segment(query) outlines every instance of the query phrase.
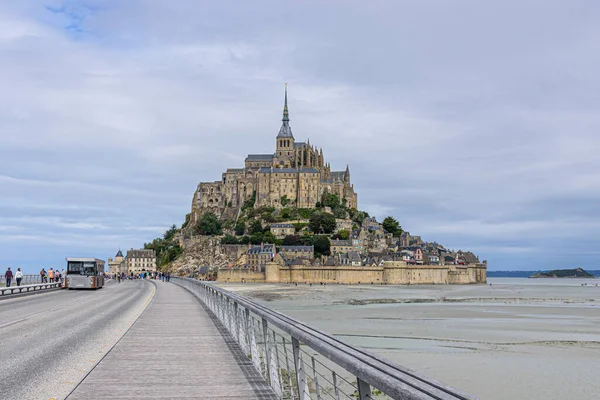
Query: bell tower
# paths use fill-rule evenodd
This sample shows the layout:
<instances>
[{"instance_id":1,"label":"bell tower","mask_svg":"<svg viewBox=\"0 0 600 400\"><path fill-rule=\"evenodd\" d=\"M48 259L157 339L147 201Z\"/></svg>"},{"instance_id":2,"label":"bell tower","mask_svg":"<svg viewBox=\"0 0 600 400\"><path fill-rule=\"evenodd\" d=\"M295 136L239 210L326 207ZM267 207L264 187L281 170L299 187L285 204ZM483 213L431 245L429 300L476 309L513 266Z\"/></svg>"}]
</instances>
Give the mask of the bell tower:
<instances>
[{"instance_id":1,"label":"bell tower","mask_svg":"<svg viewBox=\"0 0 600 400\"><path fill-rule=\"evenodd\" d=\"M276 138L276 156L275 167L284 167L288 168L293 166L294 156L294 139L291 128L289 124L289 113L287 101L287 82L285 85L285 94L282 124L279 133Z\"/></svg>"}]
</instances>

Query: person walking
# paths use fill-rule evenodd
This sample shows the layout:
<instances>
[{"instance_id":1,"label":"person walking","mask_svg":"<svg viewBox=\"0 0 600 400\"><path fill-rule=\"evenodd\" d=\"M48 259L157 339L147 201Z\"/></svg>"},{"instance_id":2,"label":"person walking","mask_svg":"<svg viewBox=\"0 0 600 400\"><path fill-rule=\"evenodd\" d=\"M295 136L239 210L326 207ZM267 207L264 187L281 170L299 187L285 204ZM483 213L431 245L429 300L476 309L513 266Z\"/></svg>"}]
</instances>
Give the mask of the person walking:
<instances>
[{"instance_id":1,"label":"person walking","mask_svg":"<svg viewBox=\"0 0 600 400\"><path fill-rule=\"evenodd\" d=\"M43 267L41 271L40 270L41 283L44 283L45 271Z\"/></svg>"},{"instance_id":2,"label":"person walking","mask_svg":"<svg viewBox=\"0 0 600 400\"><path fill-rule=\"evenodd\" d=\"M54 282L54 278L55 276L54 271L51 266L48 272L49 283L53 283Z\"/></svg>"},{"instance_id":3,"label":"person walking","mask_svg":"<svg viewBox=\"0 0 600 400\"><path fill-rule=\"evenodd\" d=\"M18 286L20 286L21 280L22 282L23 274L20 268L19 267L16 273L15 272L15 277L17 285Z\"/></svg>"},{"instance_id":4,"label":"person walking","mask_svg":"<svg viewBox=\"0 0 600 400\"><path fill-rule=\"evenodd\" d=\"M9 266L5 274L6 286L6 287L10 287L11 286L11 282L13 277L13 273L10 268Z\"/></svg>"}]
</instances>

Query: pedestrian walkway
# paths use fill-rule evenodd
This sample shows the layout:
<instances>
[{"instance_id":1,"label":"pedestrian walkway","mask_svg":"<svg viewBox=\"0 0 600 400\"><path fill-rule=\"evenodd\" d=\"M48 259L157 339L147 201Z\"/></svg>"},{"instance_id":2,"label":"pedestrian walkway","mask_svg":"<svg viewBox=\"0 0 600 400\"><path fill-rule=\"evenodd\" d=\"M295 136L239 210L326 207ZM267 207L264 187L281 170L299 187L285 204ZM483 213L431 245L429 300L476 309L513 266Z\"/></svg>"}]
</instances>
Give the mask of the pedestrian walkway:
<instances>
[{"instance_id":1,"label":"pedestrian walkway","mask_svg":"<svg viewBox=\"0 0 600 400\"><path fill-rule=\"evenodd\" d=\"M157 291L153 300L138 320L120 341L70 395L67 399L149 399L153 398L168 399L276 399L277 397L233 339L216 319L193 295L176 284L156 281Z\"/></svg>"}]
</instances>

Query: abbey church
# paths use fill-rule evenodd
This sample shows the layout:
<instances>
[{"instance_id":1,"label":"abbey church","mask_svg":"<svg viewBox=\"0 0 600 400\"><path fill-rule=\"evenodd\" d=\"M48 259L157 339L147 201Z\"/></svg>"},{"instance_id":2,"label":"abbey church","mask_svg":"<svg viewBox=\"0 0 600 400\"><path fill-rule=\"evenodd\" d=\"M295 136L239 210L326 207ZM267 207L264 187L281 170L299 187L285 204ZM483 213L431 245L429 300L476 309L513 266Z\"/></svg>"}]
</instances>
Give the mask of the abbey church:
<instances>
[{"instance_id":1,"label":"abbey church","mask_svg":"<svg viewBox=\"0 0 600 400\"><path fill-rule=\"evenodd\" d=\"M314 208L325 192L335 194L351 208L357 208L357 196L351 183L349 167L342 171L332 171L330 164L325 162L323 150L311 145L310 141L304 142L296 142L289 123L289 117L286 86L282 125L276 138L275 152L268 154L248 154L243 168L231 168L226 170L219 181L199 183L193 198L191 222L195 222L203 212L209 210L221 217L234 217L245 202L254 198L254 207L269 206L280 208L287 205L302 208Z\"/></svg>"}]
</instances>

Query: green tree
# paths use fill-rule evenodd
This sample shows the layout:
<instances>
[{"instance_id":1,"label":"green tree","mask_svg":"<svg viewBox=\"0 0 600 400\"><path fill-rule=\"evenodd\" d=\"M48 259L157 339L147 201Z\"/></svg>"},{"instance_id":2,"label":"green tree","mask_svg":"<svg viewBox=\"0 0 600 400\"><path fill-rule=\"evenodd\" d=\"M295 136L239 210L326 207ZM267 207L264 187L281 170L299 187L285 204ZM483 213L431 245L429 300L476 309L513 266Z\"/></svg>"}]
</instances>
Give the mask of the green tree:
<instances>
[{"instance_id":1,"label":"green tree","mask_svg":"<svg viewBox=\"0 0 600 400\"><path fill-rule=\"evenodd\" d=\"M179 230L174 223L167 231L166 230L163 236L164 240L171 240L179 231Z\"/></svg>"},{"instance_id":2,"label":"green tree","mask_svg":"<svg viewBox=\"0 0 600 400\"><path fill-rule=\"evenodd\" d=\"M251 224L249 229L249 233L252 235L257 233L261 233L263 232L263 228L261 224L260 220L254 220Z\"/></svg>"},{"instance_id":3,"label":"green tree","mask_svg":"<svg viewBox=\"0 0 600 400\"><path fill-rule=\"evenodd\" d=\"M300 236L298 235L288 235L284 237L283 241L284 245L290 246L297 245L300 243Z\"/></svg>"},{"instance_id":4,"label":"green tree","mask_svg":"<svg viewBox=\"0 0 600 400\"><path fill-rule=\"evenodd\" d=\"M276 238L273 233L269 231L270 232L265 232L263 235L263 242L266 243L275 243L276 239Z\"/></svg>"},{"instance_id":5,"label":"green tree","mask_svg":"<svg viewBox=\"0 0 600 400\"><path fill-rule=\"evenodd\" d=\"M391 216L388 216L383 220L382 225L384 229L388 232L393 234L395 236L399 236L401 235L403 231L399 223L396 219Z\"/></svg>"},{"instance_id":6,"label":"green tree","mask_svg":"<svg viewBox=\"0 0 600 400\"><path fill-rule=\"evenodd\" d=\"M263 233L261 232L257 232L259 233L255 233L250 236L250 240L249 240L251 244L259 244L263 242Z\"/></svg>"},{"instance_id":7,"label":"green tree","mask_svg":"<svg viewBox=\"0 0 600 400\"><path fill-rule=\"evenodd\" d=\"M333 210L335 218L345 219L347 217L347 213L345 209L342 207L338 207Z\"/></svg>"},{"instance_id":8,"label":"green tree","mask_svg":"<svg viewBox=\"0 0 600 400\"><path fill-rule=\"evenodd\" d=\"M207 210L201 217L194 228L194 233L201 235L220 235L222 232L222 227L221 223L215 215L211 212Z\"/></svg>"},{"instance_id":9,"label":"green tree","mask_svg":"<svg viewBox=\"0 0 600 400\"><path fill-rule=\"evenodd\" d=\"M314 238L314 243L313 241L314 247L315 255L330 255L330 241L328 237L324 235L316 235Z\"/></svg>"},{"instance_id":10,"label":"green tree","mask_svg":"<svg viewBox=\"0 0 600 400\"><path fill-rule=\"evenodd\" d=\"M235 226L235 234L239 236L240 236L244 235L246 226L245 227L245 223L242 221L238 221Z\"/></svg>"},{"instance_id":11,"label":"green tree","mask_svg":"<svg viewBox=\"0 0 600 400\"><path fill-rule=\"evenodd\" d=\"M321 204L326 207L330 207L333 209L340 206L341 205L339 197L337 194L331 194L327 192L326 192L322 194Z\"/></svg>"},{"instance_id":12,"label":"green tree","mask_svg":"<svg viewBox=\"0 0 600 400\"><path fill-rule=\"evenodd\" d=\"M350 232L347 230L342 229L335 234L337 235L334 235L334 239L347 240L349 239Z\"/></svg>"},{"instance_id":13,"label":"green tree","mask_svg":"<svg viewBox=\"0 0 600 400\"><path fill-rule=\"evenodd\" d=\"M240 244L249 244L250 242L250 237L248 236L244 236L240 238L239 241Z\"/></svg>"},{"instance_id":14,"label":"green tree","mask_svg":"<svg viewBox=\"0 0 600 400\"><path fill-rule=\"evenodd\" d=\"M281 197L280 202L281 200L281 204L284 208L287 204L289 204L291 200L288 199L286 195L285 195Z\"/></svg>"},{"instance_id":15,"label":"green tree","mask_svg":"<svg viewBox=\"0 0 600 400\"><path fill-rule=\"evenodd\" d=\"M221 244L237 244L239 243L238 239L234 236L230 235L225 235L221 240Z\"/></svg>"},{"instance_id":16,"label":"green tree","mask_svg":"<svg viewBox=\"0 0 600 400\"><path fill-rule=\"evenodd\" d=\"M300 236L300 244L305 246L309 246L314 245L314 237L316 236L304 234L306 235L304 235Z\"/></svg>"},{"instance_id":17,"label":"green tree","mask_svg":"<svg viewBox=\"0 0 600 400\"><path fill-rule=\"evenodd\" d=\"M320 233L331 234L335 230L336 226L336 221L334 215L329 213L313 213L309 220L309 228L315 233Z\"/></svg>"}]
</instances>

